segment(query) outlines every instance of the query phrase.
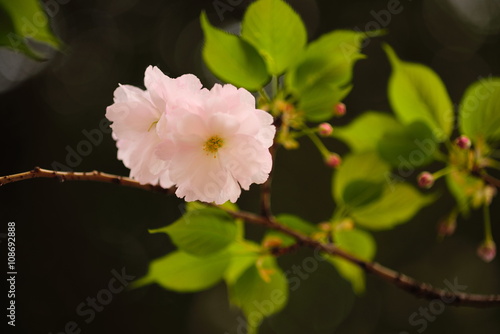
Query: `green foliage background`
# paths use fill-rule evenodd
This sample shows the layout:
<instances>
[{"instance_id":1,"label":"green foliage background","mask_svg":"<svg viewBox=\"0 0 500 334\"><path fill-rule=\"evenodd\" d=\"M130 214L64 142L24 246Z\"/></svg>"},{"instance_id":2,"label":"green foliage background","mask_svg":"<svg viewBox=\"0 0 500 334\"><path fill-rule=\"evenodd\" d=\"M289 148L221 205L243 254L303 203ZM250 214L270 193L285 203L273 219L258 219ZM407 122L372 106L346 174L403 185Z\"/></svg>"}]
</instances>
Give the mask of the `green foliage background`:
<instances>
[{"instance_id":1,"label":"green foliage background","mask_svg":"<svg viewBox=\"0 0 500 334\"><path fill-rule=\"evenodd\" d=\"M228 309L226 296L222 285L198 294L183 294L166 291L155 285L120 294L88 325L75 313L77 305L107 285L113 269L126 268L129 275L145 276L150 261L176 248L164 233L148 234L147 230L159 228L177 219L184 209L178 199L109 185L78 182L59 184L52 180L35 180L6 186L0 189L0 224L15 220L18 230L19 295L18 330L22 333L61 331L68 321L75 320L88 333L222 333L238 327L237 314ZM41 71L29 80L17 82L11 59L4 53L0 54L2 70L0 101L2 116L0 141L4 147L0 174L5 175L31 169L35 164L48 169L55 160L66 165L66 146L74 148L87 137L81 131L97 129L118 82L142 86L143 72L147 65L156 65L171 76L195 72L209 88L215 80L202 63L199 15L203 8L214 25L232 30L246 8L247 0L224 13L222 22L210 1L118 1L67 2L53 16L54 30L66 46L64 53L53 54L48 62L22 65L26 70ZM403 12L391 16L386 37L370 39L363 51L368 57L355 65L354 88L346 100L348 115L335 124L344 125L365 110L391 110L387 98L387 87L391 68L380 41L390 43L402 60L423 63L441 75L454 103L458 103L466 88L480 76L500 75L498 31L488 36L470 28L440 1L402 2ZM301 280L297 289L290 292L289 304L280 315L264 321L261 333L413 333L421 327L408 324L410 314L430 305L368 275L366 294L355 298L349 285L328 264L320 263L318 269ZM377 261L425 281L442 286L445 279L467 285L467 292L491 293L500 291L498 259L489 264L482 263L474 254L481 237L481 215L475 211L467 222L460 219L456 235L439 243L436 239L435 224L454 204L450 197L443 195L436 204L424 209L410 222L389 231L374 233L377 244ZM315 222L327 219L332 211L330 173L310 143L304 140L299 151L280 151L276 165L273 204L276 213L293 213ZM305 22L310 40L335 29L364 29L371 22L376 22L372 11L387 10L387 1L291 1ZM494 333L500 330L500 311L448 307L428 325L425 333ZM116 149L109 133L104 133L102 144L92 146L92 152L74 170L101 170L124 175L128 172L115 157ZM311 253L305 251L278 259L285 272L302 263ZM240 207L257 211L257 193L254 189L242 196ZM349 150L342 142L330 138L328 147L342 154ZM499 210L493 207L494 233L499 241ZM264 230L250 226L247 235L260 237ZM436 185L444 190L444 179ZM417 170L409 178L416 178Z\"/></svg>"}]
</instances>

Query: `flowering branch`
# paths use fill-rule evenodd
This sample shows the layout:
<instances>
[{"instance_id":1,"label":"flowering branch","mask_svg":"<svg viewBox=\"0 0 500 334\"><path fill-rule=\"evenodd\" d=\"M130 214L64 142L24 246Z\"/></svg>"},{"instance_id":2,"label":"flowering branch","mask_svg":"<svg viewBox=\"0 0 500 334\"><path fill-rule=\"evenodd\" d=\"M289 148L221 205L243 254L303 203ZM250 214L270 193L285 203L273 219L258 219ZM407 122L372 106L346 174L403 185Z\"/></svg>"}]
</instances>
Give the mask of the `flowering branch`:
<instances>
[{"instance_id":1,"label":"flowering branch","mask_svg":"<svg viewBox=\"0 0 500 334\"><path fill-rule=\"evenodd\" d=\"M284 233L296 239L297 246L305 246L333 256L338 256L358 266L366 272L379 277L417 297L428 299L445 299L449 304L458 306L489 307L500 306L500 295L491 295L469 294L435 288L429 284L420 282L410 277L374 262L368 262L360 259L342 250L332 243L323 243L281 224L272 217L261 216L245 211L235 211L217 206L234 217ZM166 189L148 184L144 185L130 178L96 171L88 172L65 172L42 169L36 166L33 170L21 173L0 177L0 186L19 181L36 178L53 178L62 181L93 181L109 183L163 193L174 193L174 188ZM278 251L276 255L281 255L297 248L295 246L283 252Z\"/></svg>"}]
</instances>

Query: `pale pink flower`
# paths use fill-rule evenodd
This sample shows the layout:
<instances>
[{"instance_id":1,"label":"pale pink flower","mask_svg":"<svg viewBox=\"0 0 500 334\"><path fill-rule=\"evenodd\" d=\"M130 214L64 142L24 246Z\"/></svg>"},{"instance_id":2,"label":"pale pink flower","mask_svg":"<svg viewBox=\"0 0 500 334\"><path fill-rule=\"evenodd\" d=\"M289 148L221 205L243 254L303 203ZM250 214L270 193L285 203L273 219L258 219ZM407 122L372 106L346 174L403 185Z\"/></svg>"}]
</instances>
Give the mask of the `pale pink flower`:
<instances>
[{"instance_id":1,"label":"pale pink flower","mask_svg":"<svg viewBox=\"0 0 500 334\"><path fill-rule=\"evenodd\" d=\"M241 188L248 190L252 183L260 184L266 181L272 166L272 158L268 148L273 144L275 129L272 116L266 112L255 108L255 98L247 91L228 84L223 86L216 84L209 93L205 94L198 106L180 107L170 112L169 116L172 120L166 123L163 143L157 148L157 154L168 166L169 176L177 187L176 195L188 201L197 200L221 204L227 201L235 202L241 194Z\"/></svg>"},{"instance_id":2,"label":"pale pink flower","mask_svg":"<svg viewBox=\"0 0 500 334\"><path fill-rule=\"evenodd\" d=\"M199 96L203 94L201 81L193 75L189 74L173 79L165 75L156 67L149 66L146 70L144 82L147 90L143 90L129 85L121 85L114 91L114 103L106 109L106 117L112 122L113 138L117 141L118 157L130 171L130 176L142 184L159 184L163 187L167 188L174 185L169 176L168 163L158 158L155 152L157 146L162 140L159 134L165 128L168 121L170 111L179 108L189 108L189 105L196 105Z\"/></svg>"}]
</instances>

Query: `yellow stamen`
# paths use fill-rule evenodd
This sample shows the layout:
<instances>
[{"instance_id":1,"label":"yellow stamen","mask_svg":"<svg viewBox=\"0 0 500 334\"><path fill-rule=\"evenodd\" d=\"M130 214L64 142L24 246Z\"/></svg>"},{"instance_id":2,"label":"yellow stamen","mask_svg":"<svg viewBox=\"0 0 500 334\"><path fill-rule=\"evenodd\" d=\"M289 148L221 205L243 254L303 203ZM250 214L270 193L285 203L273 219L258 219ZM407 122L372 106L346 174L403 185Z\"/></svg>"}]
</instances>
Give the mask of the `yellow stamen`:
<instances>
[{"instance_id":1,"label":"yellow stamen","mask_svg":"<svg viewBox=\"0 0 500 334\"><path fill-rule=\"evenodd\" d=\"M210 153L213 154L215 158L219 148L221 148L224 144L224 143L223 139L216 135L211 137L204 143L203 150L207 152L208 155Z\"/></svg>"}]
</instances>

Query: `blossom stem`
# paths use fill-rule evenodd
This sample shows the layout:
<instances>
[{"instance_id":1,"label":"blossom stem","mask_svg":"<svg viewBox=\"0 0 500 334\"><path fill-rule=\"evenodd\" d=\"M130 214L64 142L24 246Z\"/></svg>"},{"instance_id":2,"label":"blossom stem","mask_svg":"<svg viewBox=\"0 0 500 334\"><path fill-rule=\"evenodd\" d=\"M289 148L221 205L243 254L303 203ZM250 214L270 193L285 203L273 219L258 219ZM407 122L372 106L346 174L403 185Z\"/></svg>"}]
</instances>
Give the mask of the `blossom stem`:
<instances>
[{"instance_id":1,"label":"blossom stem","mask_svg":"<svg viewBox=\"0 0 500 334\"><path fill-rule=\"evenodd\" d=\"M268 179L262 184L261 189L261 214L266 217L272 217L271 204L271 186L272 182L273 170L269 174ZM269 150L271 154L273 162L273 167L276 153L277 145L278 144L274 143Z\"/></svg>"},{"instance_id":2,"label":"blossom stem","mask_svg":"<svg viewBox=\"0 0 500 334\"><path fill-rule=\"evenodd\" d=\"M311 248L326 254L340 257L358 266L366 272L373 274L403 290L418 297L431 300L440 299L449 301L449 305L479 307L500 307L500 295L487 295L471 294L434 288L428 284L417 281L410 277L374 262L368 262L346 252L331 243L323 243L284 225L275 220L274 217L259 216L249 212L241 211L235 211L213 204L209 204L225 211L235 218L266 227L286 234L296 239L298 245ZM136 181L126 177L94 171L90 172L65 172L42 169L36 166L33 170L21 173L0 177L0 186L10 183L36 178L53 178L62 181L93 181L109 183L163 193L173 193L175 188L165 189L158 186L148 185L143 185Z\"/></svg>"},{"instance_id":3,"label":"blossom stem","mask_svg":"<svg viewBox=\"0 0 500 334\"><path fill-rule=\"evenodd\" d=\"M328 150L324 144L313 131L308 131L307 134L308 136L314 144L318 149L323 156L325 158L329 156L330 155L330 151Z\"/></svg>"},{"instance_id":4,"label":"blossom stem","mask_svg":"<svg viewBox=\"0 0 500 334\"><path fill-rule=\"evenodd\" d=\"M492 233L491 222L489 207L488 203L484 203L483 208L484 229L485 241L493 241L493 237Z\"/></svg>"}]
</instances>

